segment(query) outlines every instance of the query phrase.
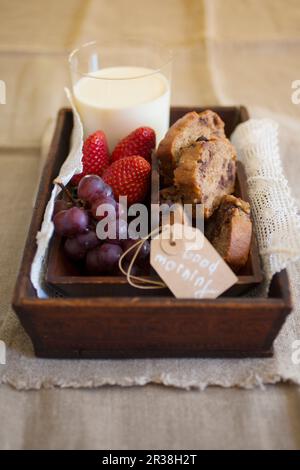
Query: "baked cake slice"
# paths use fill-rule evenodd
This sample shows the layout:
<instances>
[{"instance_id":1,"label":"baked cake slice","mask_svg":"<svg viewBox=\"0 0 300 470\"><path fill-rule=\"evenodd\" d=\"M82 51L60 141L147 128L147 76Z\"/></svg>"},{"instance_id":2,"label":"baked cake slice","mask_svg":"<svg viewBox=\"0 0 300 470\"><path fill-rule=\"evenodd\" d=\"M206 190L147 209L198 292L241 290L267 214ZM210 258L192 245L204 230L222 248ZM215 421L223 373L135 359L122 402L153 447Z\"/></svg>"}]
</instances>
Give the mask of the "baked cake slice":
<instances>
[{"instance_id":1,"label":"baked cake slice","mask_svg":"<svg viewBox=\"0 0 300 470\"><path fill-rule=\"evenodd\" d=\"M252 232L252 224L250 216L250 205L241 199L231 195L223 196L220 206L208 223L205 228L205 235L217 251L233 270L237 271L246 264L249 255Z\"/></svg>"},{"instance_id":2,"label":"baked cake slice","mask_svg":"<svg viewBox=\"0 0 300 470\"><path fill-rule=\"evenodd\" d=\"M182 151L185 148L198 141L204 140L209 140L212 138L225 138L224 127L224 123L220 117L214 112L210 110L207 110L200 113L194 111L188 113L178 120L171 126L163 140L160 143L157 150L157 157L160 163L160 172L164 179L165 185L171 185L173 181L173 172L177 165Z\"/></svg>"},{"instance_id":3,"label":"baked cake slice","mask_svg":"<svg viewBox=\"0 0 300 470\"><path fill-rule=\"evenodd\" d=\"M234 148L228 139L224 138L222 139L215 139L194 143L181 151L178 159L177 166L174 172L174 184L184 203L191 204L204 204L204 216L207 220L219 205L224 195L230 194L234 191L236 171L236 153Z\"/></svg>"}]
</instances>

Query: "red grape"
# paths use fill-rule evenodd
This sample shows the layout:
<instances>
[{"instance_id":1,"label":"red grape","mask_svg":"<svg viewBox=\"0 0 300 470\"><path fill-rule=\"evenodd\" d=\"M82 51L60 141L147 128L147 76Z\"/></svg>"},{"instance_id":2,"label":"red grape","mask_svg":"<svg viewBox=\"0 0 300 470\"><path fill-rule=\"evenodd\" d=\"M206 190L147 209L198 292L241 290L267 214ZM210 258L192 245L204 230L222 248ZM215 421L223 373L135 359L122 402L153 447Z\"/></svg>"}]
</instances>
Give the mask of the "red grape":
<instances>
[{"instance_id":1,"label":"red grape","mask_svg":"<svg viewBox=\"0 0 300 470\"><path fill-rule=\"evenodd\" d=\"M110 273L116 272L118 268L118 263L121 256L123 252L122 248L118 245L113 244L109 243L104 243L103 245L92 250L88 251L86 259L86 269L90 272L101 274Z\"/></svg>"},{"instance_id":2,"label":"red grape","mask_svg":"<svg viewBox=\"0 0 300 470\"><path fill-rule=\"evenodd\" d=\"M109 216L110 218L114 218L116 214L116 210L117 204L115 200L111 197L107 196L102 196L104 197L98 198L93 201L91 209L93 217L97 220L101 220L105 217ZM105 205L103 204L108 204L109 206L108 210L101 210L100 206ZM99 207L98 215L97 216L97 211ZM101 216L100 213L104 213Z\"/></svg>"},{"instance_id":3,"label":"red grape","mask_svg":"<svg viewBox=\"0 0 300 470\"><path fill-rule=\"evenodd\" d=\"M94 274L99 273L98 266L98 258L97 254L98 252L98 248L95 248L88 251L86 257L86 261L85 265L86 269L90 274Z\"/></svg>"},{"instance_id":4,"label":"red grape","mask_svg":"<svg viewBox=\"0 0 300 470\"><path fill-rule=\"evenodd\" d=\"M53 218L55 214L63 210L67 210L70 206L70 203L62 199L57 199L54 203Z\"/></svg>"},{"instance_id":5,"label":"red grape","mask_svg":"<svg viewBox=\"0 0 300 470\"><path fill-rule=\"evenodd\" d=\"M115 271L118 267L118 263L120 258L123 253L122 248L118 245L113 244L109 243L105 243L98 249L98 266L102 272L111 272Z\"/></svg>"},{"instance_id":6,"label":"red grape","mask_svg":"<svg viewBox=\"0 0 300 470\"><path fill-rule=\"evenodd\" d=\"M127 224L125 220L116 218L117 219L112 219L111 222L107 222L109 223L116 224L116 227L113 226L111 227L114 233L114 227L115 229L116 237L108 237L107 240L109 243L120 244L127 239L127 228L128 230Z\"/></svg>"},{"instance_id":7,"label":"red grape","mask_svg":"<svg viewBox=\"0 0 300 470\"><path fill-rule=\"evenodd\" d=\"M147 263L150 252L150 244L148 240L145 240L137 256L136 261L139 265L143 265ZM123 240L122 245L122 247L125 253L130 247L131 247L139 241L137 238L137 240L131 239L126 239L128 240ZM132 258L138 247L137 245L136 249L132 249L125 257L126 260L130 262Z\"/></svg>"},{"instance_id":8,"label":"red grape","mask_svg":"<svg viewBox=\"0 0 300 470\"><path fill-rule=\"evenodd\" d=\"M74 238L70 238L66 239L64 246L64 250L68 257L72 259L77 261L82 260L85 256L86 252L86 248L79 243L77 238L76 237Z\"/></svg>"},{"instance_id":9,"label":"red grape","mask_svg":"<svg viewBox=\"0 0 300 470\"><path fill-rule=\"evenodd\" d=\"M89 221L88 214L84 210L77 207L72 207L72 208L58 212L53 219L54 226L56 233L60 235L69 237L81 233L85 232L88 226Z\"/></svg>"},{"instance_id":10,"label":"red grape","mask_svg":"<svg viewBox=\"0 0 300 470\"><path fill-rule=\"evenodd\" d=\"M76 238L80 246L84 247L87 250L93 249L101 243L95 231L91 230L88 231L88 232L77 235L77 237Z\"/></svg>"},{"instance_id":11,"label":"red grape","mask_svg":"<svg viewBox=\"0 0 300 470\"><path fill-rule=\"evenodd\" d=\"M79 183L77 191L79 198L90 203L91 203L96 199L100 197L109 197L107 196L113 197L113 192L110 186L107 185L99 176L95 175L85 175Z\"/></svg>"},{"instance_id":12,"label":"red grape","mask_svg":"<svg viewBox=\"0 0 300 470\"><path fill-rule=\"evenodd\" d=\"M64 249L67 255L71 258L75 260L82 260L85 256L87 251L92 249L100 245L100 241L94 231L90 230L85 233L80 234L72 238L68 238L65 242Z\"/></svg>"},{"instance_id":13,"label":"red grape","mask_svg":"<svg viewBox=\"0 0 300 470\"><path fill-rule=\"evenodd\" d=\"M140 267L139 267L135 264L134 264L131 269L130 274L134 276L141 276L143 273ZM122 262L122 266L126 273L127 271L128 273L130 263L127 261L123 262L125 263ZM123 274L120 270L119 272L122 274Z\"/></svg>"}]
</instances>

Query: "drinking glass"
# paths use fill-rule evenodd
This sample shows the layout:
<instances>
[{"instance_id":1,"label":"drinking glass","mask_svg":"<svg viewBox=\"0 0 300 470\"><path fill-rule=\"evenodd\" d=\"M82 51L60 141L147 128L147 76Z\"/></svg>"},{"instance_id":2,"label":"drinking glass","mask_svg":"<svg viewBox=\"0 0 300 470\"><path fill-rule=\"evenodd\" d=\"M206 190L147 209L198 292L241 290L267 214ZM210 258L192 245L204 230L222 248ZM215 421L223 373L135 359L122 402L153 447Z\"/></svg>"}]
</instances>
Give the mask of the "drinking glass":
<instances>
[{"instance_id":1,"label":"drinking glass","mask_svg":"<svg viewBox=\"0 0 300 470\"><path fill-rule=\"evenodd\" d=\"M91 42L83 45L72 52L69 57L74 99L83 124L85 137L95 131L100 129L105 132L111 152L120 140L139 126L149 126L155 130L157 144L163 138L169 126L172 53L167 49L153 42L147 42L132 38L124 38L105 42Z\"/></svg>"}]
</instances>

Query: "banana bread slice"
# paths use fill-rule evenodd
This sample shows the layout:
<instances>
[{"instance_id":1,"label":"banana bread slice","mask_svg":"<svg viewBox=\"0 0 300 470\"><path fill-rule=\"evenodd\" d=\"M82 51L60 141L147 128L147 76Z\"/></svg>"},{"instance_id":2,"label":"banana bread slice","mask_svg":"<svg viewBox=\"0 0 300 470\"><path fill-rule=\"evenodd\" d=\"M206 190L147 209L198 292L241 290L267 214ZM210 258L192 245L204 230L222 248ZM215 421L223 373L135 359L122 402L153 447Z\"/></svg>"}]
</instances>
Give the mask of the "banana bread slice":
<instances>
[{"instance_id":1,"label":"banana bread slice","mask_svg":"<svg viewBox=\"0 0 300 470\"><path fill-rule=\"evenodd\" d=\"M236 173L236 153L234 148L228 139L223 138L197 142L182 150L179 159L177 166L174 172L174 184L177 189L178 194L181 195L184 203L195 204L204 204L204 217L207 219L213 214L214 210L218 207L223 196L227 194L231 194L234 190Z\"/></svg>"},{"instance_id":2,"label":"banana bread slice","mask_svg":"<svg viewBox=\"0 0 300 470\"><path fill-rule=\"evenodd\" d=\"M192 143L203 140L209 140L214 137L225 138L224 127L224 123L220 117L214 112L210 110L207 110L200 113L193 111L188 113L178 120L171 126L163 140L160 143L157 150L157 157L160 163L160 171L166 185L171 185L173 182L173 172L177 165L182 149L191 145Z\"/></svg>"},{"instance_id":3,"label":"banana bread slice","mask_svg":"<svg viewBox=\"0 0 300 470\"><path fill-rule=\"evenodd\" d=\"M250 248L252 232L252 224L250 216L250 205L241 199L231 195L227 195L222 198L220 206L208 223L205 228L205 234L213 246L232 269L236 272L245 265L248 259Z\"/></svg>"}]
</instances>

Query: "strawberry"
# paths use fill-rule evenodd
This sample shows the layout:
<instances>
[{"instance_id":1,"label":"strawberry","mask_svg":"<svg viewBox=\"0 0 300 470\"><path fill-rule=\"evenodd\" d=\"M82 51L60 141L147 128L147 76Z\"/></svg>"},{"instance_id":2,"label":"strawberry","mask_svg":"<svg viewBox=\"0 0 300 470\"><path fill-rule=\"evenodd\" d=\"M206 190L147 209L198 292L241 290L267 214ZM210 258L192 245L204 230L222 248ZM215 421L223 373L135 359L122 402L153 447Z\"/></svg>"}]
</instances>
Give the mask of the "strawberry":
<instances>
[{"instance_id":1,"label":"strawberry","mask_svg":"<svg viewBox=\"0 0 300 470\"><path fill-rule=\"evenodd\" d=\"M82 156L83 169L82 173L74 175L71 181L72 185L78 185L79 181L86 175L91 174L102 176L103 173L110 164L110 159L106 137L104 133L100 130L90 135L85 141L83 147L83 158Z\"/></svg>"},{"instance_id":2,"label":"strawberry","mask_svg":"<svg viewBox=\"0 0 300 470\"><path fill-rule=\"evenodd\" d=\"M112 189L116 200L118 200L119 196L127 196L127 202L129 205L135 203L143 201L147 193L150 180L151 167L148 161L142 157L136 155L134 156L125 157L112 163L110 167L105 172L103 175L103 179Z\"/></svg>"},{"instance_id":3,"label":"strawberry","mask_svg":"<svg viewBox=\"0 0 300 470\"><path fill-rule=\"evenodd\" d=\"M138 155L143 157L151 163L151 155L152 151L155 147L156 143L156 138L154 130L148 127L139 127L118 143L114 150L112 154L112 161L116 161L127 156Z\"/></svg>"}]
</instances>

